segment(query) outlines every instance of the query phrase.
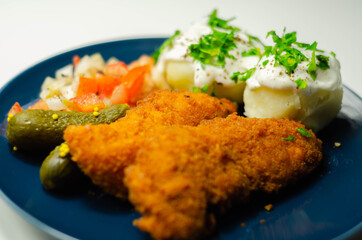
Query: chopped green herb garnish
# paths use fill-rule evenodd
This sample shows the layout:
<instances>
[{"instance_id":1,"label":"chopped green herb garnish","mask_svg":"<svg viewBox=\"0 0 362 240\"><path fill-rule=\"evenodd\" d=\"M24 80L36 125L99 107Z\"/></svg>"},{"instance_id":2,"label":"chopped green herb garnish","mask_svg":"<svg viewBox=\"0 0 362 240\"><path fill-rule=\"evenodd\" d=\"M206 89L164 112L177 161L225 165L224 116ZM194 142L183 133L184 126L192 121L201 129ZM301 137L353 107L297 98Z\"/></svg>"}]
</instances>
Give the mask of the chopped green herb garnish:
<instances>
[{"instance_id":1,"label":"chopped green herb garnish","mask_svg":"<svg viewBox=\"0 0 362 240\"><path fill-rule=\"evenodd\" d=\"M269 62L269 60L264 60L266 61L262 61L264 62L262 64L264 68Z\"/></svg>"},{"instance_id":2,"label":"chopped green herb garnish","mask_svg":"<svg viewBox=\"0 0 362 240\"><path fill-rule=\"evenodd\" d=\"M269 46L265 46L264 48L264 52L263 56L270 57L268 56L272 53L273 47Z\"/></svg>"},{"instance_id":3,"label":"chopped green herb garnish","mask_svg":"<svg viewBox=\"0 0 362 240\"><path fill-rule=\"evenodd\" d=\"M317 79L316 78L316 73L317 67L321 69L329 69L329 57L322 55L317 55L316 57L316 52L324 52L324 51L317 49L317 43L310 44L297 42L296 32L286 33L284 27L283 33L281 37L277 35L275 31L269 31L265 38L272 37L275 46L264 46L264 53L260 55L260 59L265 56L265 57L269 57L270 55L274 55L275 61L274 66L283 65L286 69L288 74L292 74L299 64L304 61L309 61L307 70L313 80ZM248 56L257 55L261 50L255 47L247 52L246 51L242 53L242 56ZM312 51L312 56L310 59L303 54L295 45L300 48L304 48ZM299 89L304 89L307 85L307 81L299 80L299 78L296 82ZM316 60L316 59L318 60L318 65ZM265 68L264 61L264 60L263 65Z\"/></svg>"},{"instance_id":4,"label":"chopped green herb garnish","mask_svg":"<svg viewBox=\"0 0 362 240\"><path fill-rule=\"evenodd\" d=\"M255 68L250 68L250 69L244 72L240 75L241 77L242 78L238 79L244 82L250 78L255 71L257 69L254 67Z\"/></svg>"},{"instance_id":5,"label":"chopped green herb garnish","mask_svg":"<svg viewBox=\"0 0 362 240\"><path fill-rule=\"evenodd\" d=\"M319 67L321 69L326 70L324 69L328 69L330 68L328 63L329 61L329 57L327 56L321 55L317 55L316 57L319 62L317 65L317 67Z\"/></svg>"},{"instance_id":6,"label":"chopped green herb garnish","mask_svg":"<svg viewBox=\"0 0 362 240\"><path fill-rule=\"evenodd\" d=\"M255 68L250 68L250 69L246 71L241 73L239 72L234 72L232 76L229 78L232 80L236 83L239 81L241 81L245 82L251 77L254 72L255 72L256 68L254 67Z\"/></svg>"},{"instance_id":7,"label":"chopped green herb garnish","mask_svg":"<svg viewBox=\"0 0 362 240\"><path fill-rule=\"evenodd\" d=\"M300 89L305 89L307 86L307 81L305 81L300 78L296 80L295 81L296 85L297 83L297 88Z\"/></svg>"},{"instance_id":8,"label":"chopped green herb garnish","mask_svg":"<svg viewBox=\"0 0 362 240\"><path fill-rule=\"evenodd\" d=\"M304 43L295 42L296 45L301 48L306 48L310 46L310 44Z\"/></svg>"},{"instance_id":9,"label":"chopped green herb garnish","mask_svg":"<svg viewBox=\"0 0 362 240\"><path fill-rule=\"evenodd\" d=\"M297 66L300 62L300 59L299 61L298 57L291 55L293 54L287 53L282 55L276 56L276 57L281 65L285 66L286 69L288 73L291 73Z\"/></svg>"},{"instance_id":10,"label":"chopped green herb garnish","mask_svg":"<svg viewBox=\"0 0 362 240\"><path fill-rule=\"evenodd\" d=\"M242 56L244 57L251 56L257 56L261 57L262 55L260 49L261 48L253 48L248 51L246 51L242 52Z\"/></svg>"},{"instance_id":11,"label":"chopped green herb garnish","mask_svg":"<svg viewBox=\"0 0 362 240\"><path fill-rule=\"evenodd\" d=\"M221 28L226 30L239 31L240 29L236 27L234 27L228 24L231 21L235 19L236 18L232 18L228 20L221 19L217 17L217 9L215 9L209 16L209 20L208 24L211 28L215 28L216 27Z\"/></svg>"},{"instance_id":12,"label":"chopped green herb garnish","mask_svg":"<svg viewBox=\"0 0 362 240\"><path fill-rule=\"evenodd\" d=\"M167 47L172 47L172 43L176 36L177 36L181 33L180 32L179 30L176 30L174 34L169 39L165 40L165 41L160 47L152 56L152 57L155 61L156 64L157 62L159 57L163 50Z\"/></svg>"},{"instance_id":13,"label":"chopped green herb garnish","mask_svg":"<svg viewBox=\"0 0 362 240\"><path fill-rule=\"evenodd\" d=\"M208 91L208 86L209 88L208 84L206 84L201 88L200 89L202 93L207 93Z\"/></svg>"},{"instance_id":14,"label":"chopped green herb garnish","mask_svg":"<svg viewBox=\"0 0 362 240\"><path fill-rule=\"evenodd\" d=\"M238 47L235 44L236 37L235 37L234 33L240 29L227 24L234 19L224 20L217 17L217 10L214 10L212 14L209 17L209 21L208 23L212 30L212 33L201 37L198 44L193 44L189 46L190 53L189 55L195 59L201 62L201 64L205 64L224 67L226 58L235 59L235 57L228 52ZM229 31L219 31L214 28L220 28Z\"/></svg>"},{"instance_id":15,"label":"chopped green herb garnish","mask_svg":"<svg viewBox=\"0 0 362 240\"><path fill-rule=\"evenodd\" d=\"M254 42L259 42L260 44L264 46L264 45L260 39L258 37L250 35L251 34L247 34L247 35L249 39L249 43L253 46L255 47L254 43L252 42L256 41Z\"/></svg>"},{"instance_id":16,"label":"chopped green herb garnish","mask_svg":"<svg viewBox=\"0 0 362 240\"><path fill-rule=\"evenodd\" d=\"M288 73L292 73L298 65L300 63L305 60L309 59L297 49L291 46L296 43L296 32L293 32L285 34L285 27L281 38L273 31L268 32L267 37L272 36L275 46L273 47L268 47L265 51L264 55L268 57L270 54L275 55L275 64L278 65L278 64L282 65L286 68ZM299 43L301 45L305 45L300 43Z\"/></svg>"},{"instance_id":17,"label":"chopped green herb garnish","mask_svg":"<svg viewBox=\"0 0 362 240\"><path fill-rule=\"evenodd\" d=\"M238 78L241 73L239 72L234 72L232 76L229 78L232 80L236 83L238 82Z\"/></svg>"},{"instance_id":18,"label":"chopped green herb garnish","mask_svg":"<svg viewBox=\"0 0 362 240\"><path fill-rule=\"evenodd\" d=\"M193 44L189 46L190 52L190 56L204 64L207 64L215 66L219 66L224 67L225 65L225 58L229 58L234 59L234 56L229 54L229 51L236 48L234 41L235 40L233 31L229 33L221 32L214 29L212 34L209 34L201 37L198 44Z\"/></svg>"},{"instance_id":19,"label":"chopped green herb garnish","mask_svg":"<svg viewBox=\"0 0 362 240\"><path fill-rule=\"evenodd\" d=\"M310 136L311 138L311 133L309 132L304 128L298 128L297 130L301 135L309 138Z\"/></svg>"},{"instance_id":20,"label":"chopped green herb garnish","mask_svg":"<svg viewBox=\"0 0 362 240\"><path fill-rule=\"evenodd\" d=\"M194 87L192 88L192 92L195 93L208 93L208 90L209 86L210 85L206 84L204 86L200 88Z\"/></svg>"},{"instance_id":21,"label":"chopped green herb garnish","mask_svg":"<svg viewBox=\"0 0 362 240\"><path fill-rule=\"evenodd\" d=\"M316 50L317 42L314 42L314 43L305 49L310 50L312 50L313 51L311 59L311 61L308 65L308 72L314 81L316 78L316 69L317 67L316 62L316 58L315 54Z\"/></svg>"},{"instance_id":22,"label":"chopped green herb garnish","mask_svg":"<svg viewBox=\"0 0 362 240\"><path fill-rule=\"evenodd\" d=\"M330 52L330 54L334 57L336 57L336 54L334 52Z\"/></svg>"},{"instance_id":23,"label":"chopped green herb garnish","mask_svg":"<svg viewBox=\"0 0 362 240\"><path fill-rule=\"evenodd\" d=\"M286 141L289 141L294 142L294 136L291 136L283 139Z\"/></svg>"}]
</instances>

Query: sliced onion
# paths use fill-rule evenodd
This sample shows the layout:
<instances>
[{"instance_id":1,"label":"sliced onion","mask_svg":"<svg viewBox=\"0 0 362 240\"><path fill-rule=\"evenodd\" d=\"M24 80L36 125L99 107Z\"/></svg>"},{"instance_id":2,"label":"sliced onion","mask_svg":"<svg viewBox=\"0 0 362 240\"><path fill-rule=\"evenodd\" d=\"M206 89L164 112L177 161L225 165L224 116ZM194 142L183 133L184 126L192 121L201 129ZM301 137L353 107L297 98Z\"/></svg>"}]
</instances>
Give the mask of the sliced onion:
<instances>
[{"instance_id":1,"label":"sliced onion","mask_svg":"<svg viewBox=\"0 0 362 240\"><path fill-rule=\"evenodd\" d=\"M66 107L59 98L55 97L51 98L49 98L45 100L50 110L54 110L58 111L61 110L65 110L66 108Z\"/></svg>"}]
</instances>

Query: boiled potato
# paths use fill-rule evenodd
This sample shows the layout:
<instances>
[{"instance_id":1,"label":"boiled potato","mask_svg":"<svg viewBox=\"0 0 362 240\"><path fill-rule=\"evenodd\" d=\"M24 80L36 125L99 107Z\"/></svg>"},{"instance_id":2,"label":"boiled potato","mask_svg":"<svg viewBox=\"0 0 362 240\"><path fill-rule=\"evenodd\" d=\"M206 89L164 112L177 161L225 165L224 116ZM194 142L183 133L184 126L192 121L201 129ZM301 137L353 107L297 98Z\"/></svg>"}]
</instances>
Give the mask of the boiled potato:
<instances>
[{"instance_id":1,"label":"boiled potato","mask_svg":"<svg viewBox=\"0 0 362 240\"><path fill-rule=\"evenodd\" d=\"M194 71L191 64L189 62L183 61L169 61L166 63L165 72L165 76L168 83L172 89L180 90L191 91L194 85Z\"/></svg>"},{"instance_id":2,"label":"boiled potato","mask_svg":"<svg viewBox=\"0 0 362 240\"><path fill-rule=\"evenodd\" d=\"M245 83L243 82L241 82L237 84L232 86L228 86L217 84L215 84L215 95L220 98L226 98L230 100L238 103L242 103L243 101L243 96L245 87Z\"/></svg>"},{"instance_id":3,"label":"boiled potato","mask_svg":"<svg viewBox=\"0 0 362 240\"><path fill-rule=\"evenodd\" d=\"M194 71L190 62L184 61L167 61L165 68L165 76L166 80L171 88L175 90L182 90L191 91L194 86ZM215 95L220 98L226 98L230 100L235 102L242 103L243 98L243 94L245 86L245 83L241 82L236 85L226 86L221 84L215 83ZM211 83L209 86L209 93L211 93L213 88Z\"/></svg>"},{"instance_id":4,"label":"boiled potato","mask_svg":"<svg viewBox=\"0 0 362 240\"><path fill-rule=\"evenodd\" d=\"M313 95L309 96L301 95L300 98L302 107L296 119L302 121L307 127L317 131L324 127L336 116L339 111L341 107L341 103L343 95L343 88L338 88L333 91L319 91Z\"/></svg>"},{"instance_id":5,"label":"boiled potato","mask_svg":"<svg viewBox=\"0 0 362 240\"><path fill-rule=\"evenodd\" d=\"M269 118L273 117L278 118L286 117L293 118L297 115L301 107L300 101L298 95L296 95L292 89L282 90L270 89L265 87L261 87L253 90L248 87L246 87L244 94L245 113L244 114L248 117Z\"/></svg>"},{"instance_id":6,"label":"boiled potato","mask_svg":"<svg viewBox=\"0 0 362 240\"><path fill-rule=\"evenodd\" d=\"M317 131L321 129L333 119L340 109L343 92L342 88L339 88L333 91L324 91L320 90L312 95L304 95L299 92L292 89L282 90L271 89L262 87L251 89L247 86L244 93L245 115L250 118L252 117L263 118L274 118L287 117L301 122L306 125L306 127Z\"/></svg>"}]
</instances>

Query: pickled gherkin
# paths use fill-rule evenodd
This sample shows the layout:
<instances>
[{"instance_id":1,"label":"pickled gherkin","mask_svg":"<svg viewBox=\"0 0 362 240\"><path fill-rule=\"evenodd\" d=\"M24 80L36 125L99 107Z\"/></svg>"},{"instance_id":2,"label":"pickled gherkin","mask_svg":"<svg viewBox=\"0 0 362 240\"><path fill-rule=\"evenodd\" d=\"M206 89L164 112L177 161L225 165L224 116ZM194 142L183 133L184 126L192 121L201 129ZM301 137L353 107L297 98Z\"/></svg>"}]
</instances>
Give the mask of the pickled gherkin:
<instances>
[{"instance_id":1,"label":"pickled gherkin","mask_svg":"<svg viewBox=\"0 0 362 240\"><path fill-rule=\"evenodd\" d=\"M73 112L33 109L35 110L25 110L18 113L9 120L7 128L7 135L9 143L13 146L22 151L49 151L63 142L63 132L67 126L72 125L98 124L111 123L124 116L129 108L128 104L119 104L99 111L94 114L94 112L87 113L81 112Z\"/></svg>"},{"instance_id":2,"label":"pickled gherkin","mask_svg":"<svg viewBox=\"0 0 362 240\"><path fill-rule=\"evenodd\" d=\"M55 148L47 157L43 162L40 169L40 179L45 189L50 190L60 190L69 188L75 188L85 184L89 182L89 180L81 171L75 162L72 161L70 154L63 154L61 149L63 145L67 145L64 143Z\"/></svg>"}]
</instances>

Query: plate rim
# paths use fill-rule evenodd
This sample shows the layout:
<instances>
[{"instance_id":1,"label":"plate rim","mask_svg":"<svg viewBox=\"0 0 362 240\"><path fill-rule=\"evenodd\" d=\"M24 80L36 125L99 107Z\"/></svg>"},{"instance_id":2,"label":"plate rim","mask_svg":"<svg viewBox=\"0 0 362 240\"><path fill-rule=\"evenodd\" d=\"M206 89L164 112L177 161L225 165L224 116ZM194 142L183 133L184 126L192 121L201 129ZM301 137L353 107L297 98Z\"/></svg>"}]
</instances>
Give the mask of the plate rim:
<instances>
[{"instance_id":1,"label":"plate rim","mask_svg":"<svg viewBox=\"0 0 362 240\"><path fill-rule=\"evenodd\" d=\"M62 239L67 240L67 239L71 240L75 240L77 239L73 237L50 226L44 222L38 219L26 211L24 210L15 203L0 189L0 198L17 214L25 220L34 227L51 236L57 239Z\"/></svg>"}]
</instances>

